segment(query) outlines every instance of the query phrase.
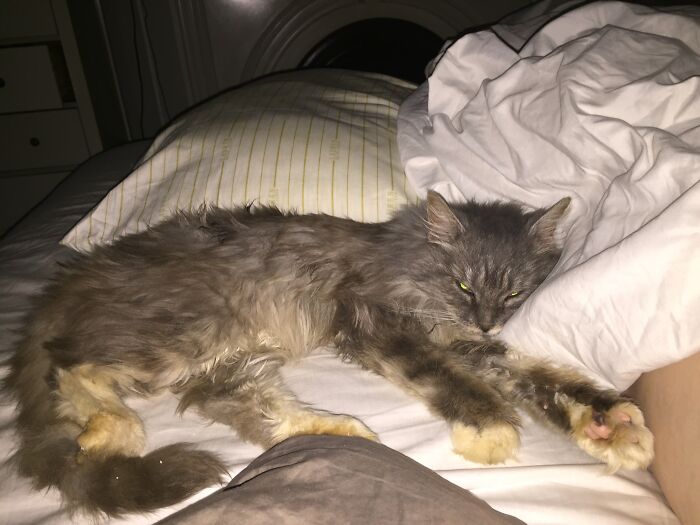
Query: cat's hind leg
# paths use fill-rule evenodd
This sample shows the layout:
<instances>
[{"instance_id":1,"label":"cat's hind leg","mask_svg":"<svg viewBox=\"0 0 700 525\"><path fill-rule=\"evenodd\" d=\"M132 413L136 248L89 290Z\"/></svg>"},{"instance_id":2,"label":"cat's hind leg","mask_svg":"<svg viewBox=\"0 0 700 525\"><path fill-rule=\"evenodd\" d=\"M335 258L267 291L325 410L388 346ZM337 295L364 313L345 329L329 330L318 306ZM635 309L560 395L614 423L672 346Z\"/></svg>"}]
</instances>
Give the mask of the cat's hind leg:
<instances>
[{"instance_id":1,"label":"cat's hind leg","mask_svg":"<svg viewBox=\"0 0 700 525\"><path fill-rule=\"evenodd\" d=\"M125 405L117 391L121 381L129 381L126 377L110 368L91 365L81 365L67 370L59 369L56 375L58 387L58 411L59 415L78 424L84 430L76 437L82 453L92 456L110 456L116 454L129 457L142 455L145 444L145 435L142 422L135 412Z\"/></svg>"},{"instance_id":2,"label":"cat's hind leg","mask_svg":"<svg viewBox=\"0 0 700 525\"><path fill-rule=\"evenodd\" d=\"M376 435L359 420L350 416L313 409L299 401L285 385L279 371L283 361L277 356L258 352L243 356L232 363L220 364L205 375L190 380L178 390L182 395L178 411L182 412L190 406L195 407L203 416L232 427L242 439L268 448L292 436L326 434L331 435L354 436L377 440Z\"/></svg>"}]
</instances>

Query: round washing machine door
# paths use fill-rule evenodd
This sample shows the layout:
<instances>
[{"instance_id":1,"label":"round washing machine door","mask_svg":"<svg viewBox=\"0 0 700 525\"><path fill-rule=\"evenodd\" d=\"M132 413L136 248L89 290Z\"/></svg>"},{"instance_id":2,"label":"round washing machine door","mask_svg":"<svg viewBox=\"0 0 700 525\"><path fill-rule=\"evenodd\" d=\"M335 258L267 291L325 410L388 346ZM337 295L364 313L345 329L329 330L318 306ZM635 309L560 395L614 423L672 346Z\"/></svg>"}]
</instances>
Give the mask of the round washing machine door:
<instances>
[{"instance_id":1,"label":"round washing machine door","mask_svg":"<svg viewBox=\"0 0 700 525\"><path fill-rule=\"evenodd\" d=\"M459 0L363 0L258 0L252 3L261 8L261 15L267 18L256 37L241 71L241 80L247 80L272 72L303 67L328 66L379 71L418 82L423 79L422 69L437 53L445 40L461 33L470 28L492 22L518 6L528 4L528 0L496 0L492 2L466 2Z\"/></svg>"},{"instance_id":2,"label":"round washing machine door","mask_svg":"<svg viewBox=\"0 0 700 525\"><path fill-rule=\"evenodd\" d=\"M418 84L425 80L425 66L438 54L444 43L444 39L420 25L412 22L389 18L371 18L349 24L331 33L316 44L299 63L300 68L326 67L383 73Z\"/></svg>"}]
</instances>

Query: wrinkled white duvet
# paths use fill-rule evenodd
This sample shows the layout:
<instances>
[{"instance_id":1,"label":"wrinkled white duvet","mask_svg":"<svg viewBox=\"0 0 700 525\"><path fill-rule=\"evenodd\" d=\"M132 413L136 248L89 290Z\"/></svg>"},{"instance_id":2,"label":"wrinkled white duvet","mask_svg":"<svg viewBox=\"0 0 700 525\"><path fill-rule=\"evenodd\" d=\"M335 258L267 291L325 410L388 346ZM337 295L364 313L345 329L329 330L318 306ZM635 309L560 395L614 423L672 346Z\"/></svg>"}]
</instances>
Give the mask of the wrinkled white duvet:
<instances>
[{"instance_id":1,"label":"wrinkled white duvet","mask_svg":"<svg viewBox=\"0 0 700 525\"><path fill-rule=\"evenodd\" d=\"M446 50L428 81L403 105L399 117L399 146L408 177L422 194L430 187L451 198L502 199L518 201L529 206L547 206L568 195L574 199L562 228L565 253L552 276L506 325L501 337L527 352L585 369L605 384L624 390L644 371L662 366L700 350L700 59L700 8L686 8L665 12L621 2L599 2L573 10L546 24L526 41L538 20L502 26L463 37Z\"/></svg>"}]
</instances>

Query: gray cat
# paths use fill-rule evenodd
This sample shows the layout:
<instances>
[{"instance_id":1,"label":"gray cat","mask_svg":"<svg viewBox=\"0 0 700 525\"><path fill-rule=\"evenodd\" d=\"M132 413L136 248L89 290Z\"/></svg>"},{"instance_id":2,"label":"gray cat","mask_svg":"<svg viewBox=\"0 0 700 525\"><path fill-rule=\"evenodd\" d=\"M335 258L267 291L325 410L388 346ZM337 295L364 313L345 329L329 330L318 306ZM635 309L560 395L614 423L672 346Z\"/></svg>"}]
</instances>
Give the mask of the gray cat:
<instances>
[{"instance_id":1,"label":"gray cat","mask_svg":"<svg viewBox=\"0 0 700 525\"><path fill-rule=\"evenodd\" d=\"M389 379L421 399L451 425L454 450L469 460L495 464L513 456L519 445L517 405L568 434L584 450L615 468L645 468L652 460L652 438L636 405L614 392L599 389L580 375L520 356L490 338L549 273L560 256L554 230L570 200L564 199L545 211L524 212L518 206L503 203L450 205L432 191L423 204L402 210L390 221L370 225L327 216L286 214L272 208L208 209L181 213L143 233L125 237L67 265L37 303L4 385L18 402L17 427L20 444L14 461L21 474L31 477L36 488L58 487L69 509L116 516L172 504L224 478L225 466L215 455L184 444L170 445L144 455L144 429L139 417L122 402L122 395L148 396L167 389L180 395L180 412L192 406L208 418L231 426L243 439L268 447L299 434L342 434L377 439L370 429L354 417L327 413L301 404L280 380L279 367L321 346L333 344L339 355Z\"/></svg>"}]
</instances>

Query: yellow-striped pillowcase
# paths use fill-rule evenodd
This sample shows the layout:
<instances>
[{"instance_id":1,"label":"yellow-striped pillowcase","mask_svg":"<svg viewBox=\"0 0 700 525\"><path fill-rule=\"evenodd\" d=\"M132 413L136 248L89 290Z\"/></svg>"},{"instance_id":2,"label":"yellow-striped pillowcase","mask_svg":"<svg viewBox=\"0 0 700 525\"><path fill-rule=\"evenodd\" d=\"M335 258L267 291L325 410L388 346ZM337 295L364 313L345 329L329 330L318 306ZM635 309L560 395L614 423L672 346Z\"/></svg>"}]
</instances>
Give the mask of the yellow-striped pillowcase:
<instances>
[{"instance_id":1,"label":"yellow-striped pillowcase","mask_svg":"<svg viewBox=\"0 0 700 525\"><path fill-rule=\"evenodd\" d=\"M399 105L414 89L413 85L384 75L338 70L307 70L271 76L227 92L186 113L158 135L136 169L114 189L64 237L62 243L84 251L97 244L109 243L123 234L141 231L180 209L194 209L206 203L227 207L251 203L269 204L303 213L319 212L371 222L386 220L396 208L416 198L403 172L396 143L396 119Z\"/></svg>"}]
</instances>

